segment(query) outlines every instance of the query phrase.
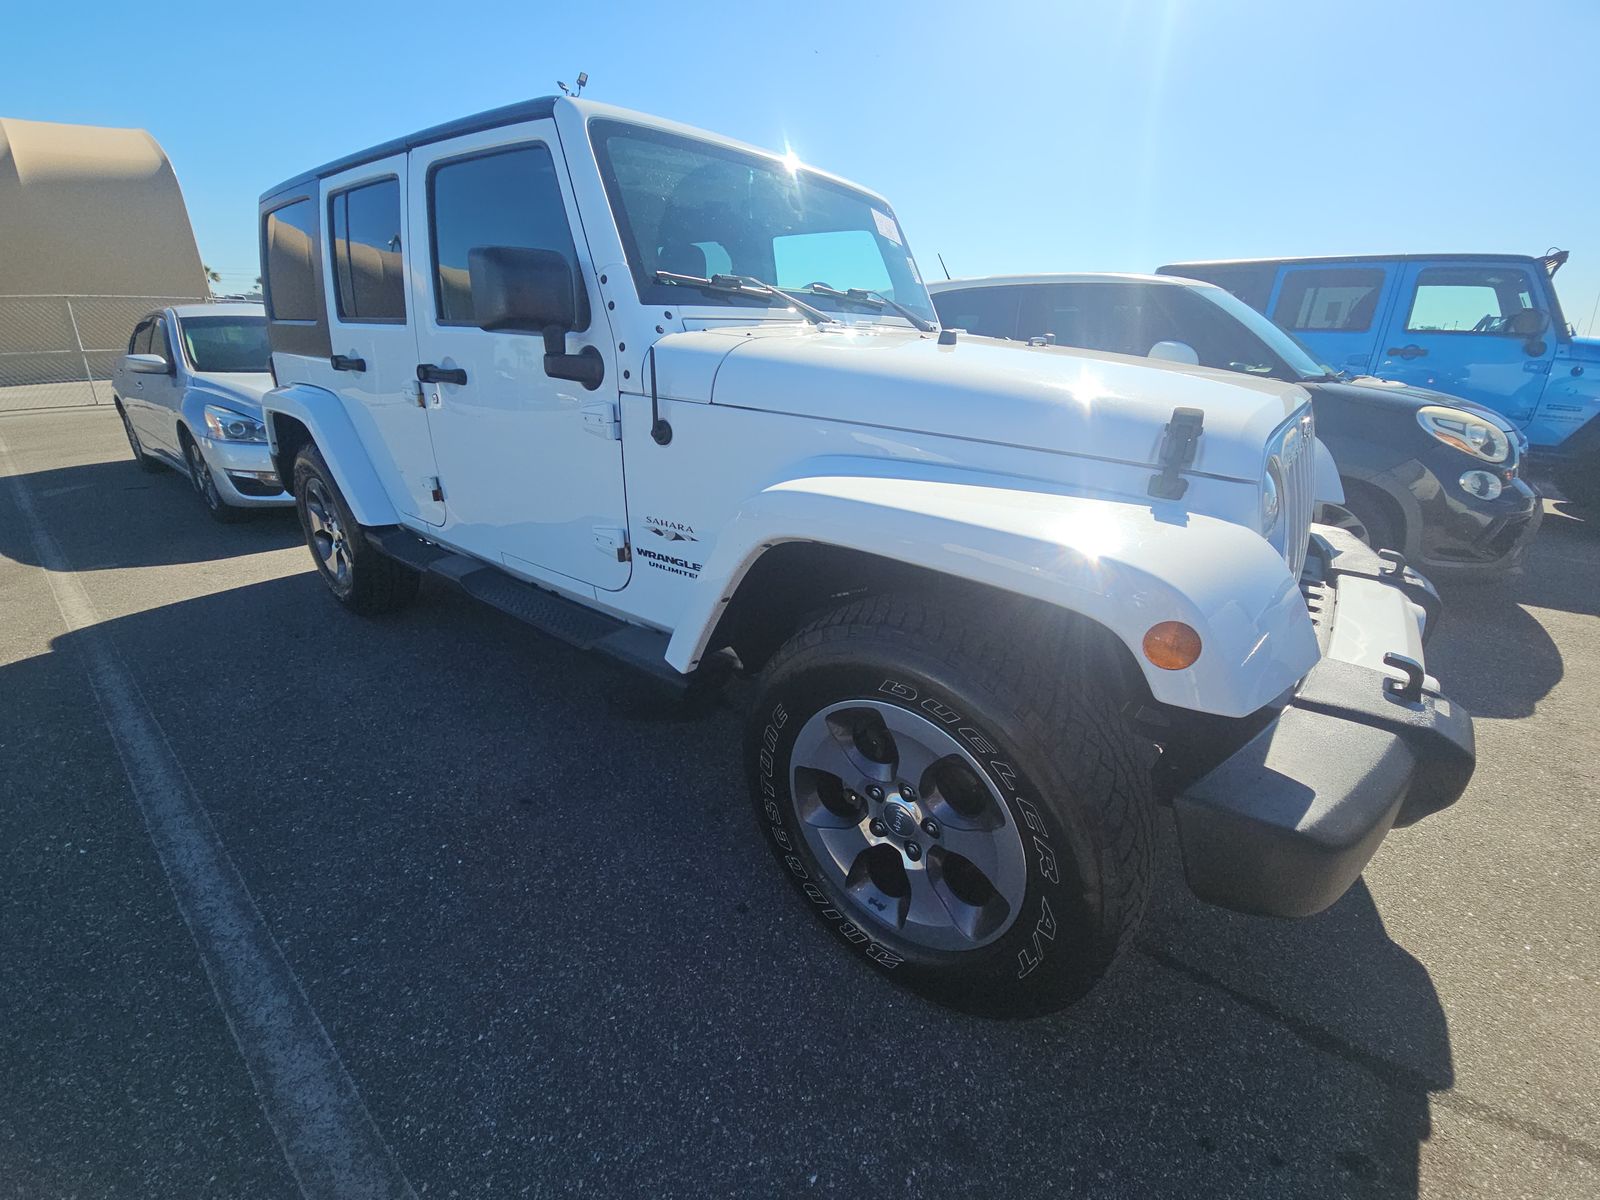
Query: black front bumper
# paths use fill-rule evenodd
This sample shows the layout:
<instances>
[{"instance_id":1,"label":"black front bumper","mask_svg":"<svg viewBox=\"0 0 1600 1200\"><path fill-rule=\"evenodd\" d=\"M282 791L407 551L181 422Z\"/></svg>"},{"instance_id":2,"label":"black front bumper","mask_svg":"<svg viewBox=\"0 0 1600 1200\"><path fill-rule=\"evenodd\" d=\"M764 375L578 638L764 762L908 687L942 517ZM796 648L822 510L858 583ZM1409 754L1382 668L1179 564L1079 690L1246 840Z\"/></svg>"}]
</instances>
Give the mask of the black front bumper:
<instances>
[{"instance_id":1,"label":"black front bumper","mask_svg":"<svg viewBox=\"0 0 1600 1200\"><path fill-rule=\"evenodd\" d=\"M1310 915L1332 904L1354 883L1391 827L1409 824L1453 803L1465 788L1476 763L1471 715L1442 695L1409 646L1395 645L1389 669L1325 655L1272 720L1237 751L1173 799L1187 882L1201 899L1241 911L1286 917ZM1363 631L1380 631L1422 608L1430 626L1438 605L1430 586L1413 572L1383 564L1347 535L1319 528L1320 594L1329 627L1318 631L1327 647L1367 640L1334 637L1342 606L1407 605L1392 612L1346 611L1345 619L1362 623Z\"/></svg>"}]
</instances>

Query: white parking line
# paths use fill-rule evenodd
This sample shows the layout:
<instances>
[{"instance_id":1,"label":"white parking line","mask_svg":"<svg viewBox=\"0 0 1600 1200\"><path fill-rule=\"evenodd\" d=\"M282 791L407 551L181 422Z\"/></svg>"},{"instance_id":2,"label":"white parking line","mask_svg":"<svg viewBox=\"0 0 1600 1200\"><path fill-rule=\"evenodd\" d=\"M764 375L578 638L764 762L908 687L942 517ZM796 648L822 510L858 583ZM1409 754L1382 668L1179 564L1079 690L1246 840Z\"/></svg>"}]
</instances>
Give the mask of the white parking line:
<instances>
[{"instance_id":1,"label":"white parking line","mask_svg":"<svg viewBox=\"0 0 1600 1200\"><path fill-rule=\"evenodd\" d=\"M92 688L183 919L193 939L216 998L301 1193L308 1200L415 1196L299 983L286 961L134 678L115 647L89 597L42 521L7 446L0 438L0 472L6 475L63 622L85 665Z\"/></svg>"}]
</instances>

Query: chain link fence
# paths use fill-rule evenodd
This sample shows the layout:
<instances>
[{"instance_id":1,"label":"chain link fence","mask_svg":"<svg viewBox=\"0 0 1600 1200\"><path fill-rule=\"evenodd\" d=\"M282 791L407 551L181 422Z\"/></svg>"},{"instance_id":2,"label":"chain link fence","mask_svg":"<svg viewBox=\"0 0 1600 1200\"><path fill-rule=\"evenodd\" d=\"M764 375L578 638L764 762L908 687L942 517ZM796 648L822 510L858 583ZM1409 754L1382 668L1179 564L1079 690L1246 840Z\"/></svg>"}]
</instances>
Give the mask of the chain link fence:
<instances>
[{"instance_id":1,"label":"chain link fence","mask_svg":"<svg viewBox=\"0 0 1600 1200\"><path fill-rule=\"evenodd\" d=\"M124 353L134 326L147 312L166 305L205 302L205 297L55 295L0 296L0 412L111 404L112 394L109 381L112 368Z\"/></svg>"}]
</instances>

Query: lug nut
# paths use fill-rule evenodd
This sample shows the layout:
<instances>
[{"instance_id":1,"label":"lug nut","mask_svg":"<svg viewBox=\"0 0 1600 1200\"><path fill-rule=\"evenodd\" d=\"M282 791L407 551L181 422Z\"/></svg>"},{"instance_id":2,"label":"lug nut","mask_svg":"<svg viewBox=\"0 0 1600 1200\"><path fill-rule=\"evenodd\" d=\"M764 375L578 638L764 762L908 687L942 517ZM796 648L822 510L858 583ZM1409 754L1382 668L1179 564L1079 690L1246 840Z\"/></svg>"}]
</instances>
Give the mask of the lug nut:
<instances>
[{"instance_id":1,"label":"lug nut","mask_svg":"<svg viewBox=\"0 0 1600 1200\"><path fill-rule=\"evenodd\" d=\"M922 856L922 851L920 845L914 842L906 843L905 852L908 858L914 862L919 861Z\"/></svg>"},{"instance_id":2,"label":"lug nut","mask_svg":"<svg viewBox=\"0 0 1600 1200\"><path fill-rule=\"evenodd\" d=\"M915 788L908 784L903 784L900 789L902 798L908 802L915 802L917 799L917 792Z\"/></svg>"},{"instance_id":3,"label":"lug nut","mask_svg":"<svg viewBox=\"0 0 1600 1200\"><path fill-rule=\"evenodd\" d=\"M921 823L921 829L931 837L936 838L940 837L940 829L936 821L932 817L924 819Z\"/></svg>"},{"instance_id":4,"label":"lug nut","mask_svg":"<svg viewBox=\"0 0 1600 1200\"><path fill-rule=\"evenodd\" d=\"M867 786L867 794L870 799L876 802L883 799L884 793L882 788L875 784Z\"/></svg>"},{"instance_id":5,"label":"lug nut","mask_svg":"<svg viewBox=\"0 0 1600 1200\"><path fill-rule=\"evenodd\" d=\"M887 828L881 820L873 819L869 824L869 831L874 837L883 838L887 836Z\"/></svg>"}]
</instances>

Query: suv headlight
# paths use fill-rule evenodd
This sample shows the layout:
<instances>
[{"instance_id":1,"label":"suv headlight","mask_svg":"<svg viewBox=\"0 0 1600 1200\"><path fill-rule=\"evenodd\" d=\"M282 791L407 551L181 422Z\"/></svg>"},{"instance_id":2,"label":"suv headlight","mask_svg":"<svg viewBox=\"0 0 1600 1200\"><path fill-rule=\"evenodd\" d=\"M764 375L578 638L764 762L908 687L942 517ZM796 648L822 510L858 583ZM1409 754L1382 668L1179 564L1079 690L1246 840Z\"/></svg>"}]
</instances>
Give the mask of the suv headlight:
<instances>
[{"instance_id":1,"label":"suv headlight","mask_svg":"<svg viewBox=\"0 0 1600 1200\"><path fill-rule=\"evenodd\" d=\"M240 442L262 442L266 441L264 425L258 420L223 407L207 404L203 411L204 420L211 437L217 440Z\"/></svg>"},{"instance_id":2,"label":"suv headlight","mask_svg":"<svg viewBox=\"0 0 1600 1200\"><path fill-rule=\"evenodd\" d=\"M1503 431L1488 421L1464 410L1443 406L1430 406L1418 409L1417 418L1423 429L1442 442L1483 461L1493 463L1503 463L1511 453L1511 441Z\"/></svg>"},{"instance_id":3,"label":"suv headlight","mask_svg":"<svg viewBox=\"0 0 1600 1200\"><path fill-rule=\"evenodd\" d=\"M1262 484L1260 521L1262 535L1271 541L1284 517L1282 464L1278 455L1272 455L1268 460Z\"/></svg>"}]
</instances>

